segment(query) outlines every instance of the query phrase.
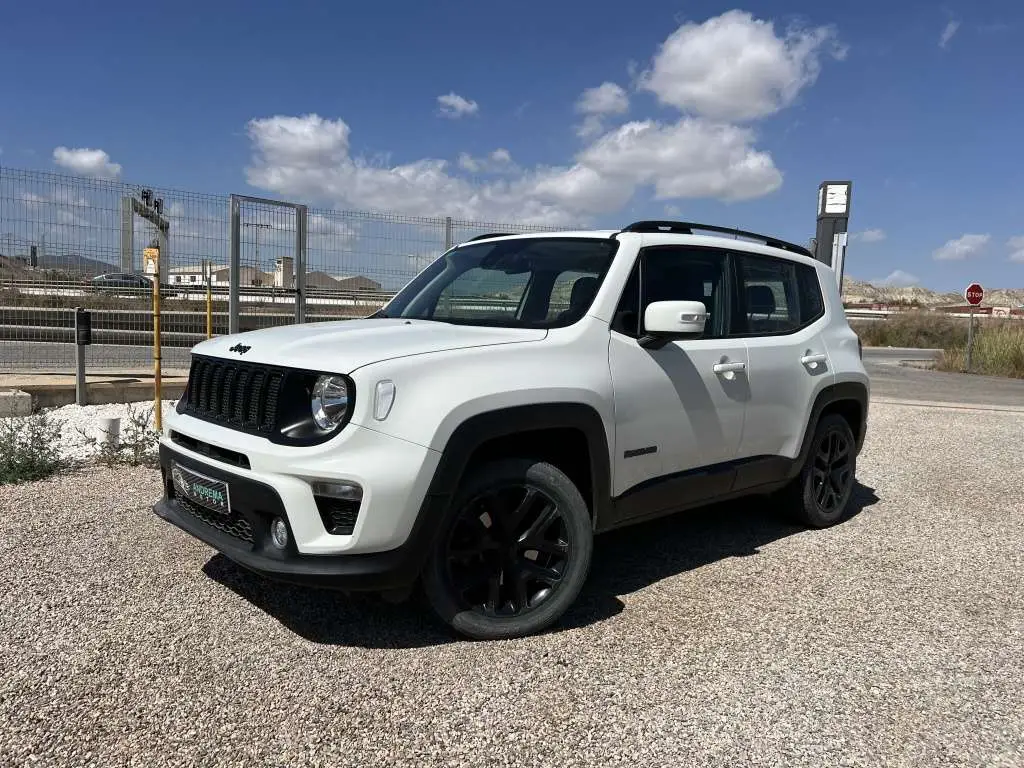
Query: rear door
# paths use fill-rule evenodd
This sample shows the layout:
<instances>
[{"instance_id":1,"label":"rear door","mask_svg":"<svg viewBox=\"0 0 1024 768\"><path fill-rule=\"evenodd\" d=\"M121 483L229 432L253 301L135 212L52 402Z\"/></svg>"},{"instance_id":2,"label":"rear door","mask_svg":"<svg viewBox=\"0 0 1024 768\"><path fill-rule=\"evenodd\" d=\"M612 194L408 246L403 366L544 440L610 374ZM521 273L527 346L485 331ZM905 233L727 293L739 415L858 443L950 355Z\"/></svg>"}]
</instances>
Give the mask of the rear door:
<instances>
[{"instance_id":1,"label":"rear door","mask_svg":"<svg viewBox=\"0 0 1024 768\"><path fill-rule=\"evenodd\" d=\"M745 338L748 350L750 399L739 457L798 456L809 412L818 393L835 380L823 332L827 324L823 297L815 268L789 259L737 251L734 258L740 304L735 335Z\"/></svg>"}]
</instances>

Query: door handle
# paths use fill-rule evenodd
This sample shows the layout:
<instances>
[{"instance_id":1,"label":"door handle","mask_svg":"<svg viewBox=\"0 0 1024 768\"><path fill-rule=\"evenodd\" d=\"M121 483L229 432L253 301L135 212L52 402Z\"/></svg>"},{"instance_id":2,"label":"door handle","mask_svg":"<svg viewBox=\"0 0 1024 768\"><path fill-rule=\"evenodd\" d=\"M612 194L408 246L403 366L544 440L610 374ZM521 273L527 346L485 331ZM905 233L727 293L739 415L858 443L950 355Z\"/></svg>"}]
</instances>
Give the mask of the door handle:
<instances>
[{"instance_id":1,"label":"door handle","mask_svg":"<svg viewBox=\"0 0 1024 768\"><path fill-rule=\"evenodd\" d=\"M800 363L814 367L820 363L825 363L828 357L824 354L806 354L800 358Z\"/></svg>"},{"instance_id":2,"label":"door handle","mask_svg":"<svg viewBox=\"0 0 1024 768\"><path fill-rule=\"evenodd\" d=\"M727 362L717 363L713 365L713 372L717 374L740 371L744 370L746 366L746 362L738 361L736 362Z\"/></svg>"}]
</instances>

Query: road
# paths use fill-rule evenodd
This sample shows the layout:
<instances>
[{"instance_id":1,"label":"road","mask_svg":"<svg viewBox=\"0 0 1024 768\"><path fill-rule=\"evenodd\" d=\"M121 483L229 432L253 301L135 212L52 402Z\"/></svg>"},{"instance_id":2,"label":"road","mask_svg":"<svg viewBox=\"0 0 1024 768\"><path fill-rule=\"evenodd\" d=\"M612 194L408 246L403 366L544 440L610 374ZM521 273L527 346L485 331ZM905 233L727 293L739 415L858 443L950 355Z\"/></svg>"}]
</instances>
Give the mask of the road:
<instances>
[{"instance_id":1,"label":"road","mask_svg":"<svg viewBox=\"0 0 1024 768\"><path fill-rule=\"evenodd\" d=\"M865 357L865 364L872 381L872 392L875 397L968 404L1024 407L1024 380L940 372L900 366L898 359L923 359L919 353L917 358L904 352L877 354L873 351ZM0 341L0 373L74 372L74 347L69 344ZM99 372L150 367L152 359L150 348L138 346L94 345L87 348L87 371ZM188 369L189 348L167 347L161 351L164 369Z\"/></svg>"}]
</instances>

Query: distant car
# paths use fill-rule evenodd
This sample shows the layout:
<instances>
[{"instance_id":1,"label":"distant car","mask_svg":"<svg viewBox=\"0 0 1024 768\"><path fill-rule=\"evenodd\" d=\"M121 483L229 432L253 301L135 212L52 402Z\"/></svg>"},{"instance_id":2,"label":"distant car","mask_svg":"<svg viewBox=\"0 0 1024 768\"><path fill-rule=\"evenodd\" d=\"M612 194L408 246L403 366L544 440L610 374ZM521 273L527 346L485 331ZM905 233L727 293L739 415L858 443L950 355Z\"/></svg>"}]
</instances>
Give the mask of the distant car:
<instances>
[{"instance_id":1,"label":"distant car","mask_svg":"<svg viewBox=\"0 0 1024 768\"><path fill-rule=\"evenodd\" d=\"M105 273L92 278L90 284L98 288L119 290L128 289L145 289L152 290L152 284L149 278L142 275L130 273Z\"/></svg>"}]
</instances>

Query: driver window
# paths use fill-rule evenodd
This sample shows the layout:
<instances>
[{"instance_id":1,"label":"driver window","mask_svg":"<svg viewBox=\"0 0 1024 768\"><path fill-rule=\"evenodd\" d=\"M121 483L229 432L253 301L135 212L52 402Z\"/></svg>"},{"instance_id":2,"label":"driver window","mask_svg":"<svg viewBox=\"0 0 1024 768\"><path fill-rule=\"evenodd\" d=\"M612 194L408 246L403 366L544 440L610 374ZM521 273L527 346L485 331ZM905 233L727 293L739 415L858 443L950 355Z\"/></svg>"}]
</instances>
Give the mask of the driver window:
<instances>
[{"instance_id":1,"label":"driver window","mask_svg":"<svg viewBox=\"0 0 1024 768\"><path fill-rule=\"evenodd\" d=\"M641 309L639 321L643 333L643 312L649 304L658 301L699 301L704 303L708 316L703 338L722 338L727 332L725 299L727 282L726 258L724 252L681 246L661 246L643 250L640 255Z\"/></svg>"}]
</instances>

